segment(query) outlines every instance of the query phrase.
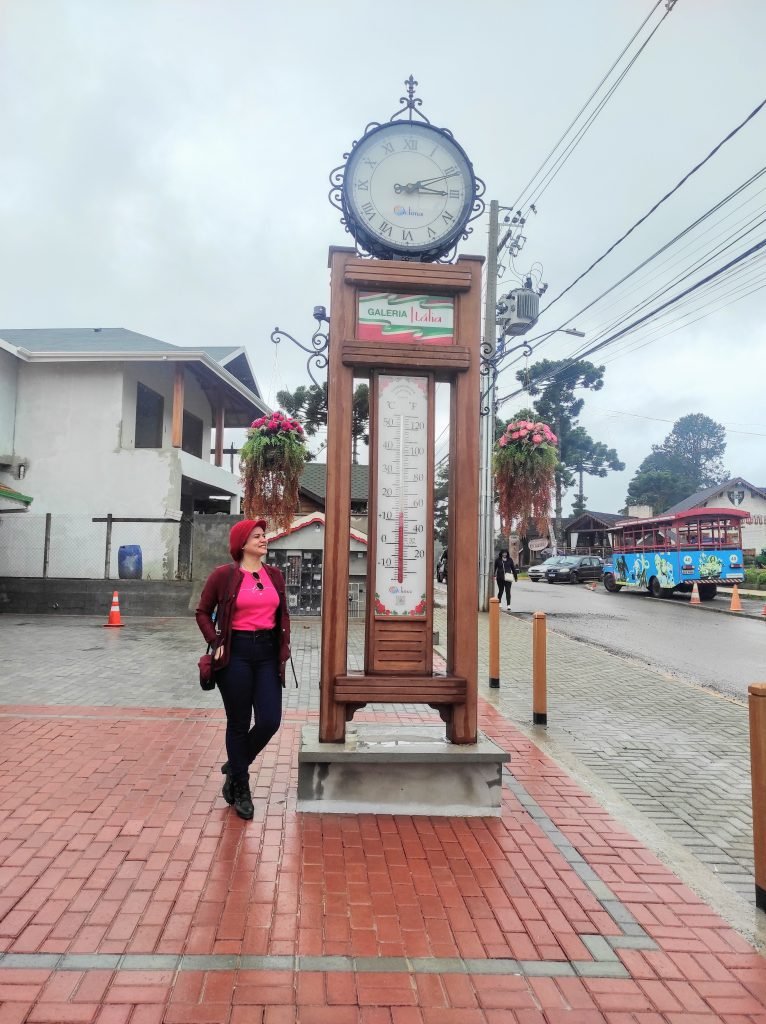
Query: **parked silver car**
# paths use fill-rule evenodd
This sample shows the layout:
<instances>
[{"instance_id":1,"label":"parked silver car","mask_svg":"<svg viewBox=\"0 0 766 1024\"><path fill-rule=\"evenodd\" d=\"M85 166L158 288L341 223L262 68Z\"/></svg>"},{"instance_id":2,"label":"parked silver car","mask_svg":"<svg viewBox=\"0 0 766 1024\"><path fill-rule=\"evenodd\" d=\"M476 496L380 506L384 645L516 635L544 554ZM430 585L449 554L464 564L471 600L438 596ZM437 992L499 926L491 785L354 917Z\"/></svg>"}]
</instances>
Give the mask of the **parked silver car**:
<instances>
[{"instance_id":1,"label":"parked silver car","mask_svg":"<svg viewBox=\"0 0 766 1024\"><path fill-rule=\"evenodd\" d=\"M528 577L530 581L535 582L542 580L547 582L546 573L548 569L562 560L565 556L552 556L538 564L530 566L528 570Z\"/></svg>"}]
</instances>

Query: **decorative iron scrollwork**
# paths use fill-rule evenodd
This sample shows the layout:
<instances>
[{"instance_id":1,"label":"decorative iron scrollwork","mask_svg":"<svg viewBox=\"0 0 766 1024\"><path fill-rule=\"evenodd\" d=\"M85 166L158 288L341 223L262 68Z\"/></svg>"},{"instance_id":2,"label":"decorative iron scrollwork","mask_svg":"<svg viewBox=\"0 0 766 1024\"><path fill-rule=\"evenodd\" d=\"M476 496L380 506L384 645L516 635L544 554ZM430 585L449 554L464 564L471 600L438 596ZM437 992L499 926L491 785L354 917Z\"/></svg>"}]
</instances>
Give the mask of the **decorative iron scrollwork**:
<instances>
[{"instance_id":1,"label":"decorative iron scrollwork","mask_svg":"<svg viewBox=\"0 0 766 1024\"><path fill-rule=\"evenodd\" d=\"M482 215L485 209L484 195L486 190L485 182L476 176L473 167L469 164L473 181L473 198L470 212L463 231L445 251L413 252L410 256L404 251L390 252L366 236L361 226L344 204L343 188L346 168L349 158L362 140L372 131L381 127L381 122L373 121L367 124L361 138L353 141L350 150L343 154L343 163L330 172L329 179L331 187L328 193L329 203L341 213L340 221L345 231L354 237L356 251L363 258L373 257L387 259L393 258L418 262L450 263L454 261L460 241L467 240L474 228L467 226ZM421 110L422 98L414 96L418 82L411 74L405 82L407 94L399 98L400 107L388 118L388 123L406 120L411 123L417 118L451 140L457 147L453 132L449 128L436 127Z\"/></svg>"},{"instance_id":2,"label":"decorative iron scrollwork","mask_svg":"<svg viewBox=\"0 0 766 1024\"><path fill-rule=\"evenodd\" d=\"M312 373L312 367L317 370L324 370L328 365L327 351L329 344L329 320L325 306L314 306L313 316L318 325L310 340L310 346L302 343L290 334L276 326L270 337L272 342L276 345L280 344L283 339L287 339L303 351L309 354L307 361L307 372L312 381L318 388L322 386ZM327 331L322 329L323 322L328 325Z\"/></svg>"},{"instance_id":3,"label":"decorative iron scrollwork","mask_svg":"<svg viewBox=\"0 0 766 1024\"><path fill-rule=\"evenodd\" d=\"M506 347L502 339L497 349L493 354L493 347L487 342L482 343L480 349L480 374L482 382L482 388L480 402L480 416L495 415L496 409L491 407L489 397L496 383L499 374L500 362L512 353L518 352L525 357L531 356L534 350L526 340L512 347Z\"/></svg>"}]
</instances>

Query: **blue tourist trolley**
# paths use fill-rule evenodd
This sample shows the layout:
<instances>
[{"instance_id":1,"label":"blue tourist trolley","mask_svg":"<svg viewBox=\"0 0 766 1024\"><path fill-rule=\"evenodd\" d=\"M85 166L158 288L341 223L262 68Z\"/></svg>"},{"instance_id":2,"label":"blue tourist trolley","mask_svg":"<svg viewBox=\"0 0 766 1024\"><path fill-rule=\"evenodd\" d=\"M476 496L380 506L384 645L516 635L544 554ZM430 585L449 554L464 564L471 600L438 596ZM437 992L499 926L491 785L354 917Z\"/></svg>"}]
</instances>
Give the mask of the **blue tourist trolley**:
<instances>
[{"instance_id":1,"label":"blue tourist trolley","mask_svg":"<svg viewBox=\"0 0 766 1024\"><path fill-rule=\"evenodd\" d=\"M670 597L674 591L690 591L697 581L700 599L706 601L715 598L718 583L731 585L744 582L744 566L740 523L750 514L740 509L696 508L646 519L634 519L618 522L612 530L613 555L603 568L603 583L608 592L618 592L622 589L647 590L653 597Z\"/></svg>"}]
</instances>

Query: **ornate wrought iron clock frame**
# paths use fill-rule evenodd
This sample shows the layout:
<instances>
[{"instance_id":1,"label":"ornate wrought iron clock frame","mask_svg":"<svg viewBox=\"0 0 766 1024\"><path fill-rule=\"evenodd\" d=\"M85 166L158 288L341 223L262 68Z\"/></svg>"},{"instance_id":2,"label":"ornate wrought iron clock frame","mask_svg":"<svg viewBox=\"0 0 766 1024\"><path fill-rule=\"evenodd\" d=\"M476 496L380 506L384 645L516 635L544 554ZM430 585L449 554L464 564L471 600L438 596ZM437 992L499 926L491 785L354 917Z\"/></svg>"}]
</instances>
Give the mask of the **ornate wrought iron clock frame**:
<instances>
[{"instance_id":1,"label":"ornate wrought iron clock frame","mask_svg":"<svg viewBox=\"0 0 766 1024\"><path fill-rule=\"evenodd\" d=\"M475 173L468 157L449 129L435 126L421 111L422 99L415 96L415 87L419 84L412 75L405 81L408 95L400 97L401 107L385 122L369 122L360 139L354 141L349 152L344 153L344 163L333 169L330 175L331 188L329 194L330 203L342 214L341 222L354 239L358 255L375 257L381 259L397 259L421 262L453 262L459 242L468 238L473 229L467 225L483 213L485 206L483 199L485 184ZM391 124L412 122L428 126L435 136L442 136L461 156L470 172L470 187L472 193L467 204L467 215L457 222L449 236L436 241L433 248L410 253L392 243L388 244L369 231L362 219L356 215L350 204L344 187L349 160L358 148L369 140L370 136Z\"/></svg>"}]
</instances>

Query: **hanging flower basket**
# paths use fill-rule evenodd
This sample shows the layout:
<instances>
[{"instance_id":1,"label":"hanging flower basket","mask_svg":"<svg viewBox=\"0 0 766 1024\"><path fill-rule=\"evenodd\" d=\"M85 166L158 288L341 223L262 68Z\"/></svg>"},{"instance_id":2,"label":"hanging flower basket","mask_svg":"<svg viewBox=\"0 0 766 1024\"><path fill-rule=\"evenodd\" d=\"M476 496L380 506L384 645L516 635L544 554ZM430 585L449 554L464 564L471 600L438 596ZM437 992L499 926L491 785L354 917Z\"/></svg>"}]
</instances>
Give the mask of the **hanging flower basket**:
<instances>
[{"instance_id":1,"label":"hanging flower basket","mask_svg":"<svg viewBox=\"0 0 766 1024\"><path fill-rule=\"evenodd\" d=\"M300 423L279 411L255 420L252 424L240 453L240 469L244 491L244 515L248 518L266 517L278 529L288 529L299 508L299 481L306 459L306 450L304 430Z\"/></svg>"},{"instance_id":2,"label":"hanging flower basket","mask_svg":"<svg viewBox=\"0 0 766 1024\"><path fill-rule=\"evenodd\" d=\"M508 424L504 433L495 444L493 462L496 489L498 496L502 532L507 536L514 528L522 536L526 535L530 523L534 523L540 534L546 534L549 524L548 517L558 463L557 437L546 423L518 420Z\"/></svg>"}]
</instances>

